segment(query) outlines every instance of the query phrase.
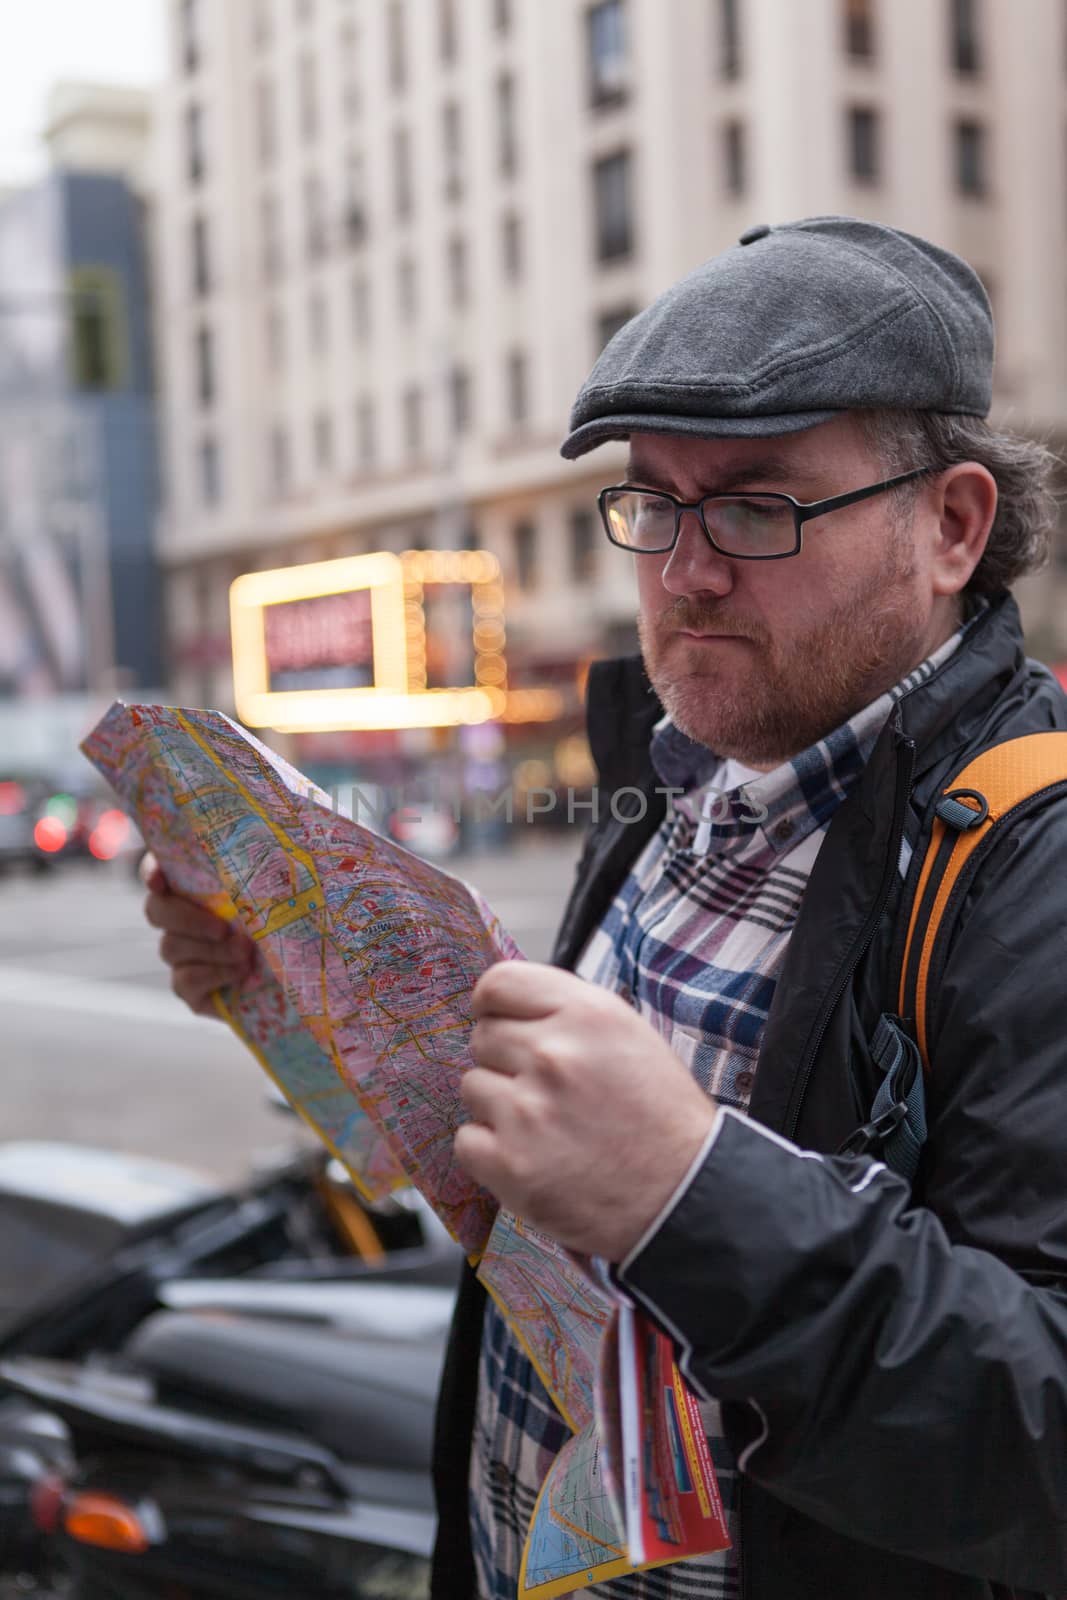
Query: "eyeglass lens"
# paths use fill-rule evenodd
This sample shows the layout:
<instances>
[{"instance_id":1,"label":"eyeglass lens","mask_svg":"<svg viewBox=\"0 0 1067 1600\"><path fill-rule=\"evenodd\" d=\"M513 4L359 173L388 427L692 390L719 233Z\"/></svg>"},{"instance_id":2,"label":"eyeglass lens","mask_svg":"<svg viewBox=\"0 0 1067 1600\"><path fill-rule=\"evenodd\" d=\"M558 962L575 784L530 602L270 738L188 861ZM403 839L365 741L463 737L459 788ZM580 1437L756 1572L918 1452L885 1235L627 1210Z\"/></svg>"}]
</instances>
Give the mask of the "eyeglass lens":
<instances>
[{"instance_id":1,"label":"eyeglass lens","mask_svg":"<svg viewBox=\"0 0 1067 1600\"><path fill-rule=\"evenodd\" d=\"M764 556L792 552L796 543L796 528L792 504L776 495L715 496L702 501L703 522L720 551L742 557ZM605 515L612 539L619 545L648 553L669 550L674 538L676 507L668 497L645 492L624 490L608 493L604 500Z\"/></svg>"}]
</instances>

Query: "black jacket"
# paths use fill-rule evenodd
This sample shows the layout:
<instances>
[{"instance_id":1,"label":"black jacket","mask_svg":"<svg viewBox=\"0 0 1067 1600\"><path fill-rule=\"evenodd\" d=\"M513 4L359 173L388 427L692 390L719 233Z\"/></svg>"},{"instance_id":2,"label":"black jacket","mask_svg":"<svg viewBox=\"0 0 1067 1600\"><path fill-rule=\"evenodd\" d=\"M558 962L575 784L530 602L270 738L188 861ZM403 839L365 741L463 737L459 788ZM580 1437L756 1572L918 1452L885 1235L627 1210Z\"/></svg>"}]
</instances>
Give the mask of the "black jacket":
<instances>
[{"instance_id":1,"label":"black jacket","mask_svg":"<svg viewBox=\"0 0 1067 1600\"><path fill-rule=\"evenodd\" d=\"M963 901L936 986L927 1105L929 1136L915 1188L866 1160L832 1155L869 1111L880 1076L866 1048L881 1013L892 1011L912 877L902 889L898 865L904 835L919 866L936 796L980 749L1024 733L1067 728L1067 701L1047 671L1025 660L1015 603L1005 596L976 624L955 656L897 705L857 785L835 814L811 875L768 1018L747 1123L731 1116L688 1192L623 1278L676 1340L696 1385L723 1400L725 1428L742 1463L740 1514L743 1600L957 1600L1067 1592L1067 791L1027 810L985 855ZM595 667L589 686L590 737L604 792L632 786L650 798L641 823L603 818L587 839L553 959L571 967L663 811L647 749L659 708L635 658ZM437 1480L441 1521L434 1598L475 1595L469 1547L466 1483L482 1300L469 1276L457 1311L439 1407ZM803 1159L752 1122L828 1159Z\"/></svg>"}]
</instances>

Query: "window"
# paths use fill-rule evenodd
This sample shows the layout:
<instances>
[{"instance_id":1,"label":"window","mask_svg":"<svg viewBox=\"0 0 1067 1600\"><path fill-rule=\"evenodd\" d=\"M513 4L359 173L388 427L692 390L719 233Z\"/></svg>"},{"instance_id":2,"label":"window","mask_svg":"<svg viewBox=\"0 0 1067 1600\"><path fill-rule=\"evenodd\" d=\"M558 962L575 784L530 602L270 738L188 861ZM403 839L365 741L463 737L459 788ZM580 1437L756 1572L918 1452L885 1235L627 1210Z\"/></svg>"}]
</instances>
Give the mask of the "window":
<instances>
[{"instance_id":1,"label":"window","mask_svg":"<svg viewBox=\"0 0 1067 1600\"><path fill-rule=\"evenodd\" d=\"M319 129L319 114L317 72L314 57L309 52L301 57L298 72L298 81L299 117L301 136L305 142L311 142L316 139Z\"/></svg>"},{"instance_id":2,"label":"window","mask_svg":"<svg viewBox=\"0 0 1067 1600\"><path fill-rule=\"evenodd\" d=\"M528 414L528 365L526 356L523 352L516 350L509 353L506 364L507 405L509 421L516 426L521 426L526 422Z\"/></svg>"},{"instance_id":3,"label":"window","mask_svg":"<svg viewBox=\"0 0 1067 1600\"><path fill-rule=\"evenodd\" d=\"M370 287L368 277L361 272L353 279L351 293L352 322L355 339L360 344L365 344L369 339L371 323L370 310Z\"/></svg>"},{"instance_id":4,"label":"window","mask_svg":"<svg viewBox=\"0 0 1067 1600\"><path fill-rule=\"evenodd\" d=\"M404 256L398 261L396 271L397 309L399 318L402 323L409 324L415 321L417 314L417 271L415 259L410 256Z\"/></svg>"},{"instance_id":5,"label":"window","mask_svg":"<svg viewBox=\"0 0 1067 1600\"><path fill-rule=\"evenodd\" d=\"M592 581L595 575L595 558L598 541L592 512L583 507L573 511L570 520L570 563L572 580L581 583Z\"/></svg>"},{"instance_id":6,"label":"window","mask_svg":"<svg viewBox=\"0 0 1067 1600\"><path fill-rule=\"evenodd\" d=\"M283 259L281 215L277 196L269 191L261 197L260 208L261 250L261 266L264 279L268 282L275 281L282 271Z\"/></svg>"},{"instance_id":7,"label":"window","mask_svg":"<svg viewBox=\"0 0 1067 1600\"><path fill-rule=\"evenodd\" d=\"M220 449L217 440L207 435L199 444L198 456L200 499L203 509L215 508L221 501L222 493Z\"/></svg>"},{"instance_id":8,"label":"window","mask_svg":"<svg viewBox=\"0 0 1067 1600\"><path fill-rule=\"evenodd\" d=\"M316 172L305 176L303 190L304 199L305 247L308 260L313 263L322 259L326 252L327 243L324 194L321 178Z\"/></svg>"},{"instance_id":9,"label":"window","mask_svg":"<svg viewBox=\"0 0 1067 1600\"><path fill-rule=\"evenodd\" d=\"M312 354L321 359L327 352L329 347L329 311L327 298L323 291L317 289L309 296L307 309L308 317L308 334L309 344Z\"/></svg>"},{"instance_id":10,"label":"window","mask_svg":"<svg viewBox=\"0 0 1067 1600\"><path fill-rule=\"evenodd\" d=\"M466 306L469 295L468 270L468 254L465 237L455 234L448 240L447 255L447 271L450 303L453 309L461 309Z\"/></svg>"},{"instance_id":11,"label":"window","mask_svg":"<svg viewBox=\"0 0 1067 1600\"><path fill-rule=\"evenodd\" d=\"M269 78L263 77L257 81L255 95L256 117L256 139L259 162L265 167L272 165L277 158L277 100L274 82Z\"/></svg>"},{"instance_id":12,"label":"window","mask_svg":"<svg viewBox=\"0 0 1067 1600\"><path fill-rule=\"evenodd\" d=\"M198 401L202 408L209 408L214 402L216 395L215 351L212 330L205 326L198 330L196 338L196 390Z\"/></svg>"},{"instance_id":13,"label":"window","mask_svg":"<svg viewBox=\"0 0 1067 1600\"><path fill-rule=\"evenodd\" d=\"M456 367L451 371L449 383L450 415L452 431L457 435L467 432L471 426L472 414L471 381L469 372L465 368Z\"/></svg>"},{"instance_id":14,"label":"window","mask_svg":"<svg viewBox=\"0 0 1067 1600\"><path fill-rule=\"evenodd\" d=\"M844 0L844 40L846 53L849 58L859 61L872 61L875 54L874 14L873 10L874 0Z\"/></svg>"},{"instance_id":15,"label":"window","mask_svg":"<svg viewBox=\"0 0 1067 1600\"><path fill-rule=\"evenodd\" d=\"M125 326L121 285L116 276L105 269L82 268L71 272L68 291L71 319L70 344L73 384L79 391L106 391L121 388L125 380L126 366Z\"/></svg>"},{"instance_id":16,"label":"window","mask_svg":"<svg viewBox=\"0 0 1067 1600\"><path fill-rule=\"evenodd\" d=\"M421 455L423 448L423 403L421 390L416 387L411 387L405 390L402 399L402 416L405 447L409 457L416 458Z\"/></svg>"},{"instance_id":17,"label":"window","mask_svg":"<svg viewBox=\"0 0 1067 1600\"><path fill-rule=\"evenodd\" d=\"M442 62L447 65L453 64L457 58L458 44L456 0L438 0L439 49Z\"/></svg>"},{"instance_id":18,"label":"window","mask_svg":"<svg viewBox=\"0 0 1067 1600\"><path fill-rule=\"evenodd\" d=\"M271 487L279 495L287 493L291 476L291 463L288 432L283 424L277 424L270 430L269 443L269 466Z\"/></svg>"},{"instance_id":19,"label":"window","mask_svg":"<svg viewBox=\"0 0 1067 1600\"><path fill-rule=\"evenodd\" d=\"M719 69L721 77L726 80L733 80L739 77L741 72L741 48L739 8L741 0L715 0L719 14Z\"/></svg>"},{"instance_id":20,"label":"window","mask_svg":"<svg viewBox=\"0 0 1067 1600\"><path fill-rule=\"evenodd\" d=\"M207 219L200 214L193 218L190 235L193 293L199 297L207 296L211 290L211 270L208 226Z\"/></svg>"},{"instance_id":21,"label":"window","mask_svg":"<svg viewBox=\"0 0 1067 1600\"><path fill-rule=\"evenodd\" d=\"M386 20L388 73L389 85L394 92L402 92L406 85L407 71L404 4L402 0L389 0Z\"/></svg>"},{"instance_id":22,"label":"window","mask_svg":"<svg viewBox=\"0 0 1067 1600\"><path fill-rule=\"evenodd\" d=\"M605 262L620 259L629 255L633 247L631 180L631 157L627 150L594 162L593 171L597 261Z\"/></svg>"},{"instance_id":23,"label":"window","mask_svg":"<svg viewBox=\"0 0 1067 1600\"><path fill-rule=\"evenodd\" d=\"M745 132L743 124L736 119L723 124L723 173L725 190L732 196L739 197L744 194L746 177L745 158Z\"/></svg>"},{"instance_id":24,"label":"window","mask_svg":"<svg viewBox=\"0 0 1067 1600\"><path fill-rule=\"evenodd\" d=\"M587 12L587 33L589 92L591 104L597 106L616 104L625 98L628 85L628 63L625 14L623 0L601 0Z\"/></svg>"},{"instance_id":25,"label":"window","mask_svg":"<svg viewBox=\"0 0 1067 1600\"><path fill-rule=\"evenodd\" d=\"M498 149L498 165L501 176L509 177L517 173L518 157L516 134L516 103L514 78L508 73L501 73L497 80L496 91Z\"/></svg>"},{"instance_id":26,"label":"window","mask_svg":"<svg viewBox=\"0 0 1067 1600\"><path fill-rule=\"evenodd\" d=\"M358 117L360 110L360 99L358 75L359 40L358 31L352 23L348 23L342 29L339 37L342 80L342 106L346 118L353 120Z\"/></svg>"},{"instance_id":27,"label":"window","mask_svg":"<svg viewBox=\"0 0 1067 1600\"><path fill-rule=\"evenodd\" d=\"M410 133L406 127L398 126L393 131L393 165L394 211L397 220L402 221L410 218L413 208L413 182Z\"/></svg>"},{"instance_id":28,"label":"window","mask_svg":"<svg viewBox=\"0 0 1067 1600\"><path fill-rule=\"evenodd\" d=\"M356 405L356 441L358 466L363 470L371 470L375 465L377 449L375 409L373 399L365 396Z\"/></svg>"},{"instance_id":29,"label":"window","mask_svg":"<svg viewBox=\"0 0 1067 1600\"><path fill-rule=\"evenodd\" d=\"M982 124L971 119L960 119L955 125L955 151L956 183L958 190L962 195L972 198L984 198L988 191L988 162L986 129Z\"/></svg>"},{"instance_id":30,"label":"window","mask_svg":"<svg viewBox=\"0 0 1067 1600\"><path fill-rule=\"evenodd\" d=\"M333 429L332 420L328 413L320 412L314 417L313 428L313 451L316 469L321 474L330 473L333 465Z\"/></svg>"},{"instance_id":31,"label":"window","mask_svg":"<svg viewBox=\"0 0 1067 1600\"><path fill-rule=\"evenodd\" d=\"M187 106L185 117L186 149L186 169L188 181L192 184L198 184L204 179L206 167L204 141L204 123L202 107L194 101Z\"/></svg>"},{"instance_id":32,"label":"window","mask_svg":"<svg viewBox=\"0 0 1067 1600\"><path fill-rule=\"evenodd\" d=\"M878 113L871 108L853 107L847 111L849 172L852 178L860 182L874 182L880 177L880 130Z\"/></svg>"},{"instance_id":33,"label":"window","mask_svg":"<svg viewBox=\"0 0 1067 1600\"><path fill-rule=\"evenodd\" d=\"M350 247L360 247L366 240L369 226L366 199L365 164L362 153L350 152L346 158L345 179L345 236Z\"/></svg>"},{"instance_id":34,"label":"window","mask_svg":"<svg viewBox=\"0 0 1067 1600\"><path fill-rule=\"evenodd\" d=\"M286 328L283 312L279 306L271 306L266 313L265 324L265 346L267 367L273 375L280 375L286 368Z\"/></svg>"},{"instance_id":35,"label":"window","mask_svg":"<svg viewBox=\"0 0 1067 1600\"><path fill-rule=\"evenodd\" d=\"M597 353L605 347L619 330L636 315L637 308L629 304L611 308L600 313L597 319Z\"/></svg>"},{"instance_id":36,"label":"window","mask_svg":"<svg viewBox=\"0 0 1067 1600\"><path fill-rule=\"evenodd\" d=\"M252 38L253 48L258 51L265 49L270 45L273 36L272 19L272 10L273 0L254 0L254 6L252 24Z\"/></svg>"},{"instance_id":37,"label":"window","mask_svg":"<svg viewBox=\"0 0 1067 1600\"><path fill-rule=\"evenodd\" d=\"M535 524L528 521L521 521L514 526L514 540L517 582L520 589L525 591L533 589L537 582L537 541Z\"/></svg>"},{"instance_id":38,"label":"window","mask_svg":"<svg viewBox=\"0 0 1067 1600\"><path fill-rule=\"evenodd\" d=\"M198 0L181 0L179 16L180 46L183 69L188 74L195 74L200 64L198 17Z\"/></svg>"},{"instance_id":39,"label":"window","mask_svg":"<svg viewBox=\"0 0 1067 1600\"><path fill-rule=\"evenodd\" d=\"M447 201L454 202L462 196L462 128L460 107L457 102L449 101L442 108L442 139L444 170L444 194Z\"/></svg>"},{"instance_id":40,"label":"window","mask_svg":"<svg viewBox=\"0 0 1067 1600\"><path fill-rule=\"evenodd\" d=\"M501 233L502 265L505 277L513 282L521 279L523 262L521 217L513 212L509 212L502 218Z\"/></svg>"},{"instance_id":41,"label":"window","mask_svg":"<svg viewBox=\"0 0 1067 1600\"><path fill-rule=\"evenodd\" d=\"M950 51L952 63L956 72L967 75L980 73L982 65L979 33L978 0L949 0L950 12Z\"/></svg>"}]
</instances>

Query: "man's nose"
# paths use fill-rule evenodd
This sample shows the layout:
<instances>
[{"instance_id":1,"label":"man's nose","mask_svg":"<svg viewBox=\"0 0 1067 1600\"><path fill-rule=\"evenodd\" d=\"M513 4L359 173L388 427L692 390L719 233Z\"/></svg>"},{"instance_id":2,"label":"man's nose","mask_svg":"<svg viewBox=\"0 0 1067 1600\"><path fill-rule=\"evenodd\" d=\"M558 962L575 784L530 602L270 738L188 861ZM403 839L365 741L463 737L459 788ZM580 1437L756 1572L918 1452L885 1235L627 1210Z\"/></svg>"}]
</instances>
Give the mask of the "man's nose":
<instances>
[{"instance_id":1,"label":"man's nose","mask_svg":"<svg viewBox=\"0 0 1067 1600\"><path fill-rule=\"evenodd\" d=\"M678 538L662 569L661 580L665 589L676 595L688 594L698 591L709 591L722 595L732 591L735 579L733 563L713 548L695 511L686 511L681 514Z\"/></svg>"}]
</instances>

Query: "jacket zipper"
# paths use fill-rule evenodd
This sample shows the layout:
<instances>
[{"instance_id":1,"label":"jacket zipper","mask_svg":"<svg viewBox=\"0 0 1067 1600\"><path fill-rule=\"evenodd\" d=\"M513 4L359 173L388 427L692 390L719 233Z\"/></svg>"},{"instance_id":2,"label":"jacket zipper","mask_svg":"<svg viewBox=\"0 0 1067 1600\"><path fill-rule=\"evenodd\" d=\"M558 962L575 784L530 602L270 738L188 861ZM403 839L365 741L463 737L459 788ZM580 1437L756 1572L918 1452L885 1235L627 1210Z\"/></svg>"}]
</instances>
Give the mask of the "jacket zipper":
<instances>
[{"instance_id":1,"label":"jacket zipper","mask_svg":"<svg viewBox=\"0 0 1067 1600\"><path fill-rule=\"evenodd\" d=\"M910 794L915 754L914 740L903 740L898 756L893 815L887 858L876 899L857 940L838 970L816 1022L799 1067L794 1106L783 1132L787 1138L794 1138L802 1105L817 1053L833 1013L857 965L871 943L889 898L898 870L901 839L903 835L906 803Z\"/></svg>"}]
</instances>

